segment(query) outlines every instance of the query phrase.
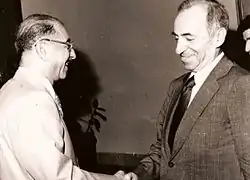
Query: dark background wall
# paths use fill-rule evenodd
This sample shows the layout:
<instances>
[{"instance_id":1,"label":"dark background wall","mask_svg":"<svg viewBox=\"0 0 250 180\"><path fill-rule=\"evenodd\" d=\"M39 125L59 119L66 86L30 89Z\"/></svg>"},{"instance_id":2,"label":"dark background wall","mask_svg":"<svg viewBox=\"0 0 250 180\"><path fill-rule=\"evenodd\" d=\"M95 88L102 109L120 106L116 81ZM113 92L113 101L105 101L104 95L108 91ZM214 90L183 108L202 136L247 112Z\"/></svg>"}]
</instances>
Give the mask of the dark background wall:
<instances>
[{"instance_id":1,"label":"dark background wall","mask_svg":"<svg viewBox=\"0 0 250 180\"><path fill-rule=\"evenodd\" d=\"M22 19L21 9L21 5L20 0L12 0L8 1L1 1L0 4L0 21L1 25L0 30L0 37L1 41L0 46L0 52L1 56L0 65L0 85L6 81L12 74L14 70L13 64L15 64L17 60L17 56L16 55L14 46L15 34L16 29Z\"/></svg>"},{"instance_id":2,"label":"dark background wall","mask_svg":"<svg viewBox=\"0 0 250 180\"><path fill-rule=\"evenodd\" d=\"M176 13L176 8L182 0L83 0L22 0L22 12L24 17L32 13L39 13L41 12L51 14L61 19L64 23L76 45L81 50L88 54L95 65L96 71L100 78L103 91L99 97L101 105L107 109L106 115L108 119L108 123L102 123L101 132L97 133L98 137L97 152L145 153L146 153L150 144L155 140L155 119L163 101L169 82L175 77L179 75L183 72L179 59L174 52L174 41L170 34L173 29L173 23ZM230 12L231 20L231 28L235 29L237 25L236 9L234 0L223 0Z\"/></svg>"}]
</instances>

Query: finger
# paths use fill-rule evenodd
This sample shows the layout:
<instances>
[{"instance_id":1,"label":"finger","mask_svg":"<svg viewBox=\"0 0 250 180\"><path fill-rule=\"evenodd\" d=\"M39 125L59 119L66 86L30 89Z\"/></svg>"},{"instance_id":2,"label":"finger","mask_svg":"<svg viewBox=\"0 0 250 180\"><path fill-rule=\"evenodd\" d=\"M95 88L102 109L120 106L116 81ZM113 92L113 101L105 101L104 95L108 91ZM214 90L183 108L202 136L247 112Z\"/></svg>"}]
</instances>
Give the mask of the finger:
<instances>
[{"instance_id":1,"label":"finger","mask_svg":"<svg viewBox=\"0 0 250 180\"><path fill-rule=\"evenodd\" d=\"M138 180L138 176L134 173L132 173L132 180Z\"/></svg>"},{"instance_id":2,"label":"finger","mask_svg":"<svg viewBox=\"0 0 250 180\"><path fill-rule=\"evenodd\" d=\"M126 174L123 179L124 180L137 180L138 179L136 174L135 174L131 172L127 174Z\"/></svg>"}]
</instances>

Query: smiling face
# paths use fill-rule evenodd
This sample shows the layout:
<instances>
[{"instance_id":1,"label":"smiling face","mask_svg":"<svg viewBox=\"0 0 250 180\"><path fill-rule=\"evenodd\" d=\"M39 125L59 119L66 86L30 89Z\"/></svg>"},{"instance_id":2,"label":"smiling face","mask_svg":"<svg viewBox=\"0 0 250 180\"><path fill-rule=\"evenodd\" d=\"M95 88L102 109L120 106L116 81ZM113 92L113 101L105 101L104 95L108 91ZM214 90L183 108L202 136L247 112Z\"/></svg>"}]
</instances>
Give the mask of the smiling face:
<instances>
[{"instance_id":1,"label":"smiling face","mask_svg":"<svg viewBox=\"0 0 250 180\"><path fill-rule=\"evenodd\" d=\"M178 15L175 20L174 26L174 30L173 34L177 42L176 48L176 52L181 58L182 63L184 64L184 68L187 70L196 72L201 69L215 58L216 54L216 45L213 38L214 38L213 33L209 33L208 29L207 18L207 10L205 6L200 5L196 5L188 9L181 11Z\"/></svg>"},{"instance_id":2,"label":"smiling face","mask_svg":"<svg viewBox=\"0 0 250 180\"><path fill-rule=\"evenodd\" d=\"M51 64L51 72L54 81L65 78L67 74L69 62L76 58L76 55L74 49L69 45L70 43L69 42L70 40L68 34L65 29L62 25L55 25L55 28L57 32L57 36L56 34L54 38L51 37L49 42L47 43L50 43L49 56L49 57Z\"/></svg>"}]
</instances>

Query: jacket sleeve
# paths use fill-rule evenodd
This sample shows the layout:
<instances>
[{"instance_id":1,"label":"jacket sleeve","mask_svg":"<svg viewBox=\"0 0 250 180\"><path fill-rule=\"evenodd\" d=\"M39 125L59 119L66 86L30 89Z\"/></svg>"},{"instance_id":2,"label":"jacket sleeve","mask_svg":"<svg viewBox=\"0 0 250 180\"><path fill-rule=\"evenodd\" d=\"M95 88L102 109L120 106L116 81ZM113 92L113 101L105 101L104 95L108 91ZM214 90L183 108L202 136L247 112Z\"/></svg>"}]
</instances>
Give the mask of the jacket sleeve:
<instances>
[{"instance_id":1,"label":"jacket sleeve","mask_svg":"<svg viewBox=\"0 0 250 180\"><path fill-rule=\"evenodd\" d=\"M31 179L56 180L56 179L75 180L95 180L99 179L106 180L116 180L115 176L91 173L80 169L65 152L67 149L64 139L65 131L59 118L58 113L53 103L47 96L37 94L44 99L36 101L37 97L33 97L25 98L25 102L21 101L16 105L20 106L15 110L15 114L10 118L10 122L14 122L18 125L14 128L10 128L9 133L14 153L21 167L30 175Z\"/></svg>"},{"instance_id":2,"label":"jacket sleeve","mask_svg":"<svg viewBox=\"0 0 250 180\"><path fill-rule=\"evenodd\" d=\"M141 161L139 165L134 171L135 174L137 174L139 179L158 179L160 175L160 163L162 154L161 150L162 146L162 137L164 122L165 120L166 110L169 105L169 93L166 98L159 113L157 119L157 125L156 123L157 131L156 141L155 143L151 145L148 155L143 159Z\"/></svg>"},{"instance_id":3,"label":"jacket sleeve","mask_svg":"<svg viewBox=\"0 0 250 180\"><path fill-rule=\"evenodd\" d=\"M250 76L244 76L236 81L233 85L227 105L228 105L229 120L232 131L232 133L234 140L235 148L238 158L239 164L245 180L250 180Z\"/></svg>"}]
</instances>

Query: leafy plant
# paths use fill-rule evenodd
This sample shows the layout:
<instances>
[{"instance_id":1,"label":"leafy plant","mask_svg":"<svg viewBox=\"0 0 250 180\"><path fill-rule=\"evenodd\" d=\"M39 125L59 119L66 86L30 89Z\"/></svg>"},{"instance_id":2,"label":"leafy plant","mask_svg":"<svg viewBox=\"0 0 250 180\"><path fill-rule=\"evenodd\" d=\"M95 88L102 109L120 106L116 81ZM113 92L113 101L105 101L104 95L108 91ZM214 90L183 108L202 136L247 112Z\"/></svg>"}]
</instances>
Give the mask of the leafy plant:
<instances>
[{"instance_id":1,"label":"leafy plant","mask_svg":"<svg viewBox=\"0 0 250 180\"><path fill-rule=\"evenodd\" d=\"M106 123L107 119L107 117L102 113L106 111L107 110L101 107L99 107L99 103L97 99L95 98L92 103L92 113L89 115L90 119L88 121L88 125L87 132L93 131L93 128L95 128L97 132L100 132L100 129L101 125L100 120L105 121Z\"/></svg>"}]
</instances>

